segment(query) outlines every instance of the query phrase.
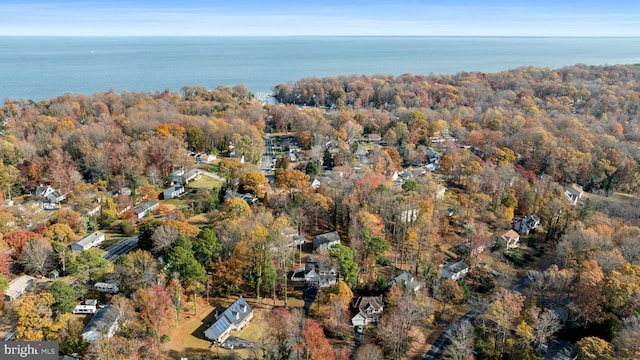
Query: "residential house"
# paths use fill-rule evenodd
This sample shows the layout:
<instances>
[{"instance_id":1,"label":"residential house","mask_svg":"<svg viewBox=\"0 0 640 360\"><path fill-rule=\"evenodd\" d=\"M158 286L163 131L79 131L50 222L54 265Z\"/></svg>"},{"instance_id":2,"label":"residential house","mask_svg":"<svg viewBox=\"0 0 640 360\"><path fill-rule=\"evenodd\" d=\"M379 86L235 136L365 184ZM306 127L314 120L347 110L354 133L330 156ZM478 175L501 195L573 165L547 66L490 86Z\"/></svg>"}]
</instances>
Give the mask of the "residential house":
<instances>
[{"instance_id":1,"label":"residential house","mask_svg":"<svg viewBox=\"0 0 640 360\"><path fill-rule=\"evenodd\" d=\"M95 232L86 236L74 243L70 246L73 252L77 253L82 251L87 250L97 245L106 240L104 233L100 232Z\"/></svg>"},{"instance_id":2,"label":"residential house","mask_svg":"<svg viewBox=\"0 0 640 360\"><path fill-rule=\"evenodd\" d=\"M399 286L404 289L409 291L416 292L422 288L422 284L418 281L415 278L410 272L404 271L390 281L391 286Z\"/></svg>"},{"instance_id":3,"label":"residential house","mask_svg":"<svg viewBox=\"0 0 640 360\"><path fill-rule=\"evenodd\" d=\"M195 159L196 163L201 164L209 164L215 160L217 159L216 155L204 153L200 153L195 156Z\"/></svg>"},{"instance_id":4,"label":"residential house","mask_svg":"<svg viewBox=\"0 0 640 360\"><path fill-rule=\"evenodd\" d=\"M540 224L541 219L537 215L534 214L520 218L515 219L513 223L513 229L521 235L528 235L530 231L536 229Z\"/></svg>"},{"instance_id":5,"label":"residential house","mask_svg":"<svg viewBox=\"0 0 640 360\"><path fill-rule=\"evenodd\" d=\"M544 358L546 360L575 360L578 358L578 354L571 343L567 341L560 341L554 340L547 346Z\"/></svg>"},{"instance_id":6,"label":"residential house","mask_svg":"<svg viewBox=\"0 0 640 360\"><path fill-rule=\"evenodd\" d=\"M44 186L42 185L36 188L35 196L43 199L48 202L53 203L58 203L65 200L66 196L59 190L53 188L49 185Z\"/></svg>"},{"instance_id":7,"label":"residential house","mask_svg":"<svg viewBox=\"0 0 640 360\"><path fill-rule=\"evenodd\" d=\"M171 180L176 184L181 184L186 185L191 181L195 179L200 175L200 171L197 169L191 169L186 171L182 168L177 170L170 174Z\"/></svg>"},{"instance_id":8,"label":"residential house","mask_svg":"<svg viewBox=\"0 0 640 360\"><path fill-rule=\"evenodd\" d=\"M292 281L303 281L307 283L321 287L327 287L336 284L338 280L338 271L332 267L322 266L314 261L307 261L304 268L301 268L294 271L291 278Z\"/></svg>"},{"instance_id":9,"label":"residential house","mask_svg":"<svg viewBox=\"0 0 640 360\"><path fill-rule=\"evenodd\" d=\"M576 205L580 199L581 200L584 196L584 192L581 186L578 185L574 183L565 188L565 194L572 205Z\"/></svg>"},{"instance_id":10,"label":"residential house","mask_svg":"<svg viewBox=\"0 0 640 360\"><path fill-rule=\"evenodd\" d=\"M351 320L353 326L359 326L368 324L373 323L378 323L382 314L384 306L381 296L377 297L373 296L364 296L356 299L352 306L357 311L356 315L352 317L352 322Z\"/></svg>"},{"instance_id":11,"label":"residential house","mask_svg":"<svg viewBox=\"0 0 640 360\"><path fill-rule=\"evenodd\" d=\"M333 245L340 244L341 240L339 235L337 231L333 231L335 232L326 233L318 235L313 238L313 249L317 251L322 249L329 250Z\"/></svg>"},{"instance_id":12,"label":"residential house","mask_svg":"<svg viewBox=\"0 0 640 360\"><path fill-rule=\"evenodd\" d=\"M205 337L221 345L228 337L232 330L240 331L243 328L253 319L254 314L251 308L241 296L241 297L219 315L216 313L216 321L208 328L204 332Z\"/></svg>"},{"instance_id":13,"label":"residential house","mask_svg":"<svg viewBox=\"0 0 640 360\"><path fill-rule=\"evenodd\" d=\"M500 241L504 243L508 249L513 249L518 247L520 239L520 235L515 231L513 230L509 230L500 236Z\"/></svg>"},{"instance_id":14,"label":"residential house","mask_svg":"<svg viewBox=\"0 0 640 360\"><path fill-rule=\"evenodd\" d=\"M368 142L376 143L380 143L382 140L381 134L373 133L367 135L366 140Z\"/></svg>"},{"instance_id":15,"label":"residential house","mask_svg":"<svg viewBox=\"0 0 640 360\"><path fill-rule=\"evenodd\" d=\"M24 293L32 288L35 282L35 278L27 275L23 275L16 278L11 281L8 288L5 293L4 298L5 301L12 301L20 297Z\"/></svg>"},{"instance_id":16,"label":"residential house","mask_svg":"<svg viewBox=\"0 0 640 360\"><path fill-rule=\"evenodd\" d=\"M142 219L159 206L159 202L156 200L151 200L153 201L146 202L135 207L134 210L138 220Z\"/></svg>"},{"instance_id":17,"label":"residential house","mask_svg":"<svg viewBox=\"0 0 640 360\"><path fill-rule=\"evenodd\" d=\"M289 227L279 232L284 239L288 248L296 248L304 244L307 240L301 235L300 235L298 231L291 227ZM280 244L275 244L269 249L273 252L279 252Z\"/></svg>"},{"instance_id":18,"label":"residential house","mask_svg":"<svg viewBox=\"0 0 640 360\"><path fill-rule=\"evenodd\" d=\"M107 305L98 309L84 329L82 333L82 338L89 342L97 341L100 337L107 338L112 338L117 330L119 317L111 305Z\"/></svg>"},{"instance_id":19,"label":"residential house","mask_svg":"<svg viewBox=\"0 0 640 360\"><path fill-rule=\"evenodd\" d=\"M468 265L462 261L458 261L458 262L443 266L443 269L441 275L444 278L452 279L453 280L457 280L465 276L469 269Z\"/></svg>"},{"instance_id":20,"label":"residential house","mask_svg":"<svg viewBox=\"0 0 640 360\"><path fill-rule=\"evenodd\" d=\"M177 198L185 193L185 189L183 185L176 185L164 190L163 193L163 197L165 200Z\"/></svg>"},{"instance_id":21,"label":"residential house","mask_svg":"<svg viewBox=\"0 0 640 360\"><path fill-rule=\"evenodd\" d=\"M311 184L311 188L315 190L316 190L320 187L321 183L318 179L319 178L314 178Z\"/></svg>"},{"instance_id":22,"label":"residential house","mask_svg":"<svg viewBox=\"0 0 640 360\"><path fill-rule=\"evenodd\" d=\"M406 209L401 211L400 216L400 222L404 224L408 223L412 223L418 218L419 212L419 208L414 206L407 206Z\"/></svg>"}]
</instances>

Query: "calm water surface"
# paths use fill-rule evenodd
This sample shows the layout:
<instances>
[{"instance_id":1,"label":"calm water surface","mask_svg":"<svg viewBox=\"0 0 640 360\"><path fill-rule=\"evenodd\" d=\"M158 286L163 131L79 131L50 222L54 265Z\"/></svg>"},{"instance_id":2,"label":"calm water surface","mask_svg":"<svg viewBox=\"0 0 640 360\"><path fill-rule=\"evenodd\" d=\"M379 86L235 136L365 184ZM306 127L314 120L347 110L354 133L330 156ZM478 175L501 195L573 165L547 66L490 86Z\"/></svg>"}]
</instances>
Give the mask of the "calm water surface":
<instances>
[{"instance_id":1,"label":"calm water surface","mask_svg":"<svg viewBox=\"0 0 640 360\"><path fill-rule=\"evenodd\" d=\"M511 38L477 37L113 37L0 37L0 98L44 100L69 92L76 94L91 94L112 89L118 91L179 91L184 85L201 85L211 88L221 85L245 84L254 93L269 93L276 84L296 81L302 77L317 76L363 74L450 74L462 71L477 71L492 72L528 66L557 68L578 63L589 64L623 64L640 63L640 38Z\"/></svg>"}]
</instances>

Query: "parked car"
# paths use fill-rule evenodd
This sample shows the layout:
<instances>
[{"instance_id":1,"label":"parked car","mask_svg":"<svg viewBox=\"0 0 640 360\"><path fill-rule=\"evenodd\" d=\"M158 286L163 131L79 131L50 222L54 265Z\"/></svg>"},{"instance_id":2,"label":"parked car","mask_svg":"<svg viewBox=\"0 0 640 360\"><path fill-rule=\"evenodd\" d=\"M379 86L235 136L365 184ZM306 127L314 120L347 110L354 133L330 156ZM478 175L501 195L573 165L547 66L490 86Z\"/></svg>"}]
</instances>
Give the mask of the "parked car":
<instances>
[{"instance_id":1,"label":"parked car","mask_svg":"<svg viewBox=\"0 0 640 360\"><path fill-rule=\"evenodd\" d=\"M361 324L360 326L357 326L356 331L359 334L363 334L364 330L364 328Z\"/></svg>"},{"instance_id":2,"label":"parked car","mask_svg":"<svg viewBox=\"0 0 640 360\"><path fill-rule=\"evenodd\" d=\"M234 344L226 343L227 342L223 343L219 346L225 349L234 349Z\"/></svg>"}]
</instances>

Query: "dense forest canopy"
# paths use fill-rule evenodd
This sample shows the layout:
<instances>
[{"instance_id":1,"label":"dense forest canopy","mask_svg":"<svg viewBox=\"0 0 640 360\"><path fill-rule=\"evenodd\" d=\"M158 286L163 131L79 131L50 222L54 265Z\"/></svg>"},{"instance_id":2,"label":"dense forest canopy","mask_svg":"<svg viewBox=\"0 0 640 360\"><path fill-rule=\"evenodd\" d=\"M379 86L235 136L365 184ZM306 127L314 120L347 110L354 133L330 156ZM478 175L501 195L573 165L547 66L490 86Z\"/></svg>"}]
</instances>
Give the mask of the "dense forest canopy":
<instances>
[{"instance_id":1,"label":"dense forest canopy","mask_svg":"<svg viewBox=\"0 0 640 360\"><path fill-rule=\"evenodd\" d=\"M0 110L0 193L5 201L0 213L0 292L20 272L41 276L56 268L78 280L67 286L58 283L43 297L30 296L10 309L11 319L21 323L18 339L58 339L69 353L82 353L95 360L116 354L132 358L159 358L171 324L178 323L183 306L205 296L274 297L287 303L289 274L303 262L303 247L291 246L291 235L299 235L307 246L316 235L335 231L343 244L306 254L336 268L342 281L319 295L309 313L281 308L262 313L268 324L260 344L265 358L288 358L278 352L315 359L348 358L350 348L341 345L332 350L325 335L333 336L333 344L348 338L349 308L355 294L383 295L385 308L373 343L361 347L354 358L400 358L411 344L410 335L416 326L431 326L443 319L448 309L475 298L487 300L482 324L458 323L452 330L451 358L469 358L472 346L478 359L531 358L555 335L574 342L583 359L594 347L606 357L638 358L633 335L640 323L640 198L640 65L592 66L578 65L555 70L526 67L491 74L342 76L306 79L273 87L276 104L261 104L245 86L183 87L182 92L67 94L45 101L5 100ZM122 328L114 340L92 347L78 339L79 331L59 332L73 321L66 316L75 298L87 296L89 282L119 279L121 294L108 298L122 315ZM68 245L96 230L137 238L139 248L110 264L95 248L72 255ZM526 252L509 246L514 221L534 220L538 229L522 236ZM424 286L412 292L389 286L388 274L406 270ZM196 168L222 184L194 188L175 186ZM456 261L471 265L467 280L442 279L442 266ZM27 315L37 307L48 322L34 324ZM133 211L138 204L155 204L150 216ZM165 189L181 190L178 199L158 199ZM27 203L53 195L52 208ZM201 163L196 157L210 154L218 159ZM518 277L527 279L526 286L516 287ZM275 158L261 164L265 151ZM169 263L158 267L160 256Z\"/></svg>"}]
</instances>

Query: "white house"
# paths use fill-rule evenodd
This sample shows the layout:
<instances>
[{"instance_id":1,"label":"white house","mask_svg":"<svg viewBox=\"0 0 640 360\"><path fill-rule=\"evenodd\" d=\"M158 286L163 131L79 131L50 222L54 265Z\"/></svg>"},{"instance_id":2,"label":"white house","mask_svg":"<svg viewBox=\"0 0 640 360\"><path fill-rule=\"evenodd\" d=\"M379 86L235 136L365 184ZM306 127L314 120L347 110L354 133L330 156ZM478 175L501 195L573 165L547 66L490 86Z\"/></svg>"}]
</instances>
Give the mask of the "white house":
<instances>
[{"instance_id":1,"label":"white house","mask_svg":"<svg viewBox=\"0 0 640 360\"><path fill-rule=\"evenodd\" d=\"M173 183L180 184L187 184L191 181L195 179L200 175L200 171L196 169L193 169L186 171L182 168L177 170L170 174L171 179Z\"/></svg>"},{"instance_id":2,"label":"white house","mask_svg":"<svg viewBox=\"0 0 640 360\"><path fill-rule=\"evenodd\" d=\"M12 280L9 284L9 286L5 293L4 298L5 301L12 301L18 298L25 292L29 290L33 287L35 280L33 276L23 275Z\"/></svg>"},{"instance_id":3,"label":"white house","mask_svg":"<svg viewBox=\"0 0 640 360\"><path fill-rule=\"evenodd\" d=\"M337 231L321 234L314 237L313 242L313 249L315 250L324 249L329 250L333 245L340 244L341 240L339 235Z\"/></svg>"},{"instance_id":4,"label":"white house","mask_svg":"<svg viewBox=\"0 0 640 360\"><path fill-rule=\"evenodd\" d=\"M177 198L178 197L185 193L185 189L184 186L180 185L176 185L164 190L163 193L163 197L165 200Z\"/></svg>"},{"instance_id":5,"label":"white house","mask_svg":"<svg viewBox=\"0 0 640 360\"><path fill-rule=\"evenodd\" d=\"M247 325L253 318L254 314L251 308L241 296L221 314L219 316L216 312L216 321L208 328L204 332L205 337L221 345L230 335L231 330L239 331Z\"/></svg>"},{"instance_id":6,"label":"white house","mask_svg":"<svg viewBox=\"0 0 640 360\"><path fill-rule=\"evenodd\" d=\"M578 185L574 183L565 188L565 192L564 192L571 204L576 205L580 199L581 200L584 196L584 192L581 186Z\"/></svg>"},{"instance_id":7,"label":"white house","mask_svg":"<svg viewBox=\"0 0 640 360\"><path fill-rule=\"evenodd\" d=\"M450 279L457 280L465 276L469 269L468 265L467 265L462 261L461 261L445 266L444 265L441 276Z\"/></svg>"},{"instance_id":8,"label":"white house","mask_svg":"<svg viewBox=\"0 0 640 360\"><path fill-rule=\"evenodd\" d=\"M104 233L100 232L95 232L89 235L88 235L76 242L71 245L72 252L81 252L89 249L97 245L106 240Z\"/></svg>"},{"instance_id":9,"label":"white house","mask_svg":"<svg viewBox=\"0 0 640 360\"><path fill-rule=\"evenodd\" d=\"M204 153L200 153L195 156L196 163L201 164L209 164L215 160L217 159L216 155Z\"/></svg>"},{"instance_id":10,"label":"white house","mask_svg":"<svg viewBox=\"0 0 640 360\"><path fill-rule=\"evenodd\" d=\"M42 185L36 188L35 196L42 198L49 202L54 203L58 203L64 200L67 197L59 190L53 188L49 185L44 186Z\"/></svg>"},{"instance_id":11,"label":"white house","mask_svg":"<svg viewBox=\"0 0 640 360\"><path fill-rule=\"evenodd\" d=\"M384 306L382 299L382 297L368 296L363 296L365 297L360 297L353 303L353 307L358 311L356 315L352 318L352 326L358 326L365 325L371 323L378 323L382 314Z\"/></svg>"},{"instance_id":12,"label":"white house","mask_svg":"<svg viewBox=\"0 0 640 360\"><path fill-rule=\"evenodd\" d=\"M519 244L520 236L517 232L513 230L510 230L502 234L500 238L504 243L508 249L512 249L517 248Z\"/></svg>"},{"instance_id":13,"label":"white house","mask_svg":"<svg viewBox=\"0 0 640 360\"><path fill-rule=\"evenodd\" d=\"M409 291L416 292L422 288L422 284L418 281L415 278L410 272L404 271L390 281L392 286L399 286L404 289Z\"/></svg>"},{"instance_id":14,"label":"white house","mask_svg":"<svg viewBox=\"0 0 640 360\"><path fill-rule=\"evenodd\" d=\"M97 341L101 336L105 338L110 338L114 336L118 326L118 316L115 310L114 312L111 305L106 305L105 307L98 309L94 316L91 319L82 332L82 338L89 342Z\"/></svg>"},{"instance_id":15,"label":"white house","mask_svg":"<svg viewBox=\"0 0 640 360\"><path fill-rule=\"evenodd\" d=\"M158 207L159 205L158 201L154 200L148 202L146 202L135 207L134 210L138 220L142 219L143 218L148 215L148 213L152 211Z\"/></svg>"}]
</instances>

